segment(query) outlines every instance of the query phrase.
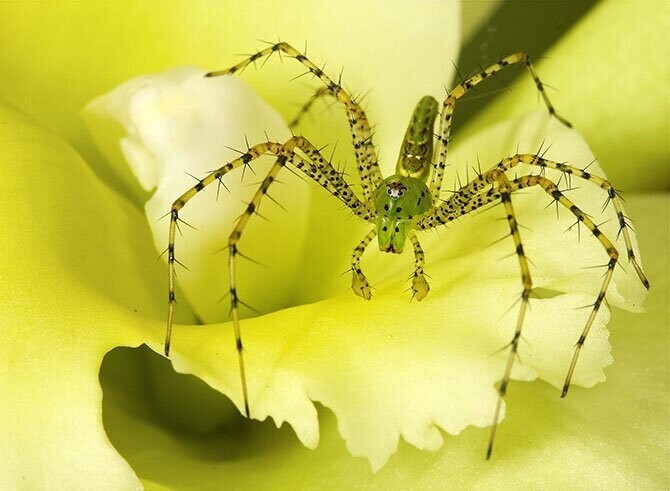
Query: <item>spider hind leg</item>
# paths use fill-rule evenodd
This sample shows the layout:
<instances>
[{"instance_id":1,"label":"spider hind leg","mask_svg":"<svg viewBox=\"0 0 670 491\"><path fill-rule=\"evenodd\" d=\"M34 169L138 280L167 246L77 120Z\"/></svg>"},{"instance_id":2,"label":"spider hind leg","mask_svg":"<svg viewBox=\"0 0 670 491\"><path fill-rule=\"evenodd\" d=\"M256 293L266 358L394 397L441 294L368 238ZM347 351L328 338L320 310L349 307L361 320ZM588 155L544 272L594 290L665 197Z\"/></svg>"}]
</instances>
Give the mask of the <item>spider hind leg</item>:
<instances>
[{"instance_id":1,"label":"spider hind leg","mask_svg":"<svg viewBox=\"0 0 670 491\"><path fill-rule=\"evenodd\" d=\"M433 205L438 206L440 201L440 192L446 166L447 152L451 134L452 118L458 100L463 97L466 93L488 78L507 67L517 64L523 64L532 78L538 91L541 95L549 113L567 127L573 127L568 121L557 113L549 98L528 54L523 52L519 52L506 56L497 62L465 79L448 93L447 98L443 101L440 116L439 130L436 136L438 144L436 151L436 157L432 165L430 188L434 201Z\"/></svg>"}]
</instances>

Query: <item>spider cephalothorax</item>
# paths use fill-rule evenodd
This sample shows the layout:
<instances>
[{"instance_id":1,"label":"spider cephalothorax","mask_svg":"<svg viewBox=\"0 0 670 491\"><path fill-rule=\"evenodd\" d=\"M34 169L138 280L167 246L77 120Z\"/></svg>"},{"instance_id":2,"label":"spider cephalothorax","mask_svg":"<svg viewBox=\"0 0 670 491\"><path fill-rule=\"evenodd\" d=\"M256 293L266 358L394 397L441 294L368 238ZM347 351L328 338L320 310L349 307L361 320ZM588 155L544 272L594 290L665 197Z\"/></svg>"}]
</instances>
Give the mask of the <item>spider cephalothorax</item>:
<instances>
[{"instance_id":1,"label":"spider cephalothorax","mask_svg":"<svg viewBox=\"0 0 670 491\"><path fill-rule=\"evenodd\" d=\"M433 127L437 114L437 101L430 96L425 96L419 101L413 113L401 147L395 174L383 180L374 194L374 210L377 214L376 229L380 251L402 254L406 239L420 217L431 208L433 200L430 190L424 181L429 176L430 166L433 150ZM361 290L353 289L359 295Z\"/></svg>"},{"instance_id":2,"label":"spider cephalothorax","mask_svg":"<svg viewBox=\"0 0 670 491\"><path fill-rule=\"evenodd\" d=\"M375 211L377 215L376 228L379 246L382 251L393 253L401 253L404 249L405 240L409 231L413 226L413 222L430 208L432 200L428 187L421 179L396 174L385 179L378 188L374 196Z\"/></svg>"},{"instance_id":3,"label":"spider cephalothorax","mask_svg":"<svg viewBox=\"0 0 670 491\"><path fill-rule=\"evenodd\" d=\"M628 260L645 286L650 286L636 259L619 196L609 181L569 164L552 161L534 153L519 153L503 159L458 189L446 200L440 199L453 113L457 101L471 89L508 65L521 64L528 70L551 115L569 127L568 122L556 114L527 54L515 53L464 80L449 93L441 105L431 96L421 98L413 113L402 143L395 174L384 179L379 168L370 125L363 109L343 88L292 46L282 42L271 45L227 70L209 73L209 77L236 73L262 57L281 52L297 61L324 84L302 109L300 115L305 113L316 99L325 96L333 97L344 106L351 132L362 190L358 195L315 146L302 136L295 136L284 142L267 141L252 146L238 158L213 171L174 201L170 213L168 254L169 304L165 348L165 355L169 353L175 298L175 234L180 210L197 194L232 170L246 165L264 154L276 155L276 160L229 236L230 296L245 414L250 415L238 310L239 302L236 286L236 269L237 245L249 220L279 173L288 165L312 179L345 204L354 215L371 224L372 228L354 250L351 258L352 288L357 295L369 300L371 296L370 286L360 267L361 256L376 235L382 252L401 253L408 237L412 244L415 267L411 287L413 299L422 300L430 290L424 272L425 258L416 232L434 229L497 201L502 204L519 264L522 290L518 316L499 390L498 401L495 408L487 453L487 459L491 454L500 411L515 360L532 286L532 281L511 197L515 191L537 186L570 211L600 243L608 260L602 284L577 344L566 376L562 396L567 393L580 351L606 295L620 254L613 243L588 216L559 190L556 184L541 173L511 177L510 171L520 163L542 170L549 168L587 181L600 187L614 207L627 251ZM439 111L438 133L433 130Z\"/></svg>"}]
</instances>

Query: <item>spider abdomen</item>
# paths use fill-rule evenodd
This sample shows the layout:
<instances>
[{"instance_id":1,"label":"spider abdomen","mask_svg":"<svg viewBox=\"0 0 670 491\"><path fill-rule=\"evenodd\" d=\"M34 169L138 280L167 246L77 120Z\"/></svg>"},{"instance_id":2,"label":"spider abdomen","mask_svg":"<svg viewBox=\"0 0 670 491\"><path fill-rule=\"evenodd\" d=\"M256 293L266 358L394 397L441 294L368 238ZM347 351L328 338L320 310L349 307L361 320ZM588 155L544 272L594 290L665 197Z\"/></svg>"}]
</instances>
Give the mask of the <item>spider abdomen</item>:
<instances>
[{"instance_id":1,"label":"spider abdomen","mask_svg":"<svg viewBox=\"0 0 670 491\"><path fill-rule=\"evenodd\" d=\"M426 180L429 174L433 150L434 125L438 110L438 103L432 96L423 96L415 107L401 147L396 169L396 173L406 176L414 177Z\"/></svg>"}]
</instances>

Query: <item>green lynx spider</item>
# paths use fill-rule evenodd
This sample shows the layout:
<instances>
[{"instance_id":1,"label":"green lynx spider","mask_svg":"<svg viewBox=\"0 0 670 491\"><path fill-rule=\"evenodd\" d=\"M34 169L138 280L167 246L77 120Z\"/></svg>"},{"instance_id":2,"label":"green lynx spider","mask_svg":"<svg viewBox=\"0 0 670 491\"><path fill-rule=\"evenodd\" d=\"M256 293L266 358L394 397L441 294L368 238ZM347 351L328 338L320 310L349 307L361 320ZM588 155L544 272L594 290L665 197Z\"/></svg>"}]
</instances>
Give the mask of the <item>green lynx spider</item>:
<instances>
[{"instance_id":1,"label":"green lynx spider","mask_svg":"<svg viewBox=\"0 0 670 491\"><path fill-rule=\"evenodd\" d=\"M430 290L424 271L424 254L416 232L442 226L485 205L500 201L503 205L519 263L522 287L520 307L514 334L509 344L509 354L500 385L487 450L487 460L491 454L501 407L510 378L532 287L532 281L511 198L514 191L539 185L553 200L567 208L600 242L609 259L602 284L577 344L565 380L562 397L567 393L581 348L603 302L620 253L593 221L560 191L555 183L540 174L510 178L507 172L520 163L552 169L587 180L603 189L616 211L621 233L624 238L629 260L646 288L650 286L636 259L618 194L609 181L576 167L546 159L537 154L517 154L503 159L491 169L479 174L445 201L440 198L453 112L457 101L471 89L507 66L516 64L525 65L551 115L566 125L571 125L556 113L527 54L519 53L512 54L458 84L447 96L440 111L438 102L431 96L424 96L416 106L401 146L395 174L383 179L372 140L373 133L365 113L357 101L305 56L287 43L279 42L264 49L226 70L207 73L207 77L235 74L259 59L277 52L296 60L324 84L310 99L292 124L320 97L330 96L343 105L349 123L363 195L359 196L315 146L302 136L294 136L284 143L268 141L254 145L238 158L213 171L174 201L170 215L168 254L169 303L164 355L169 356L170 342L175 302L175 235L180 211L194 196L229 172L265 154L275 155L277 159L229 236L230 301L246 417L250 417L238 307L240 302L236 288L236 257L241 254L236 247L247 224L280 171L289 164L311 178L346 205L358 217L374 226L354 250L351 258L352 286L353 292L367 300L371 298L370 286L360 267L361 255L376 235L381 251L401 254L408 238L413 247L415 270L412 279L412 296L421 301ZM434 122L439 115L439 132L434 135ZM435 154L432 147L434 137L437 141Z\"/></svg>"}]
</instances>

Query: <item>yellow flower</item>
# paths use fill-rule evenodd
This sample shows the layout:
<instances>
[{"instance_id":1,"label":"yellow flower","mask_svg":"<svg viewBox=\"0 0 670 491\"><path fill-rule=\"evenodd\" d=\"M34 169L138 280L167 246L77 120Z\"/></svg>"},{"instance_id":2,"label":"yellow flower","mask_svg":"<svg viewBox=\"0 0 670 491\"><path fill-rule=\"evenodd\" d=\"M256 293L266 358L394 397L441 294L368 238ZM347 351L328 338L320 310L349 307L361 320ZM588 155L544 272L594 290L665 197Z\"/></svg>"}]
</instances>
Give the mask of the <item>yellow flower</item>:
<instances>
[{"instance_id":1,"label":"yellow flower","mask_svg":"<svg viewBox=\"0 0 670 491\"><path fill-rule=\"evenodd\" d=\"M98 381L101 360L113 347L147 344L160 353L165 305L164 269L152 250L150 234L138 205L143 193L122 167L110 168L96 154L75 114L87 100L132 76L187 63L216 68L231 62L231 55L278 31L314 42L315 58L345 64L347 84L364 90L372 84L368 73L380 73L388 85L375 90L370 99L384 101L369 111L389 130L379 140L389 155L406 118L403 107L448 79L450 54L445 53L446 40L459 38L455 22L451 33L438 13L427 11L418 20L398 4L375 13L356 7L308 4L299 9L268 2L262 8L176 2L73 4L2 4L2 96L54 130L58 137L4 102L0 107L0 164L5 201L0 246L1 290L0 351L0 483L3 487L122 488L145 487L347 487L373 485L381 488L492 485L596 484L603 487L661 487L667 484L667 440L662 438L667 424L667 307L667 215L667 197L641 197L629 200L629 213L635 217L653 289L646 306L656 315L634 316L615 311L612 336L616 366L608 370L608 383L589 391L575 390L565 401L548 385L514 383L508 402L512 410L502 425L494 462L482 461L487 429L469 429L457 438L446 435L442 450L431 455L404 445L375 476L365 461L346 454L330 414L321 414L321 442L316 452L303 449L290 431L244 420L229 403L195 381L171 376L168 362L141 350L117 349L108 354ZM444 391L442 372L425 381L425 353L442 353L454 371L472 339L488 339L490 346L477 347L488 354L509 339L504 331L487 338L487 323L454 326L433 324L459 318L458 306L500 284L505 291L515 270L513 261L496 262L505 245L480 251L497 230L475 227L496 211L459 223L433 243L434 290L424 303L408 305L396 286L400 274L385 270L387 257L371 265L370 278L390 278L378 282L379 294L370 304L353 297L334 275L333 257L346 262L351 241L338 242L325 262L317 263L318 254L307 255L306 264L313 266L293 304L344 293L323 302L244 321L243 327L256 384L268 376L275 408L285 408L302 440L313 443L315 415L299 386L287 387L295 373L312 376L312 391L328 385L355 384L359 389L307 394L338 411L340 430L361 447L390 443L363 432L390 414L384 403L403 404L408 394ZM237 377L229 325L178 328L174 361L177 368L194 372L238 401ZM654 117L632 120L623 113L620 132L644 135L630 142L641 165L652 160L668 129ZM597 8L569 41L583 47L588 36L622 35L627 18L616 24L611 14L625 9L613 3ZM494 163L509 142L491 137L512 127L509 122L468 150L465 141L451 153L455 162L475 159L475 153ZM289 68L273 67L250 76L255 86L286 114L290 113L274 81ZM567 235L564 242L591 266L599 252ZM338 223L342 215L311 216L314 244L328 242L327 235L313 232L319 223ZM652 61L658 52L638 46L639 56L620 68L619 75L634 73L646 54ZM656 13L641 6L637 14L648 19L635 29L646 44ZM613 104L632 109L631 94L618 94L597 103L598 111ZM581 275L560 286L593 293L593 285ZM544 227L563 230L553 219L526 221L539 238ZM415 439L439 444L440 435L428 426ZM642 93L638 77L635 102L653 100L653 83ZM554 309L535 309L538 317L567 313L553 297ZM453 237L481 233L481 243L449 241ZM620 296L612 292L612 302L634 294L622 278ZM356 412L381 419L357 428ZM538 271L561 264L538 254ZM409 372L383 378L380 372L416 368L422 379ZM318 358L340 356L340 365L318 366ZM582 165L586 153L577 140L569 140ZM316 200L315 215L333 204L328 199ZM414 62L415 42L430 62ZM574 57L552 59L568 72ZM481 312L504 329L500 316L483 308ZM277 353L266 347L290 346L276 365ZM571 117L570 103L557 98L556 105ZM62 138L84 154L94 174ZM180 305L183 322L193 321L186 305ZM584 133L601 131L602 120L596 120ZM437 337L410 344L425 332ZM344 18L351 33L341 42ZM538 127L531 114L520 123ZM565 363L546 365L561 374ZM383 452L376 450L377 465L384 461ZM403 258L391 258L400 272ZM490 400L480 411L490 414ZM598 71L583 78L598 80ZM467 282L456 275L468 271Z\"/></svg>"}]
</instances>

